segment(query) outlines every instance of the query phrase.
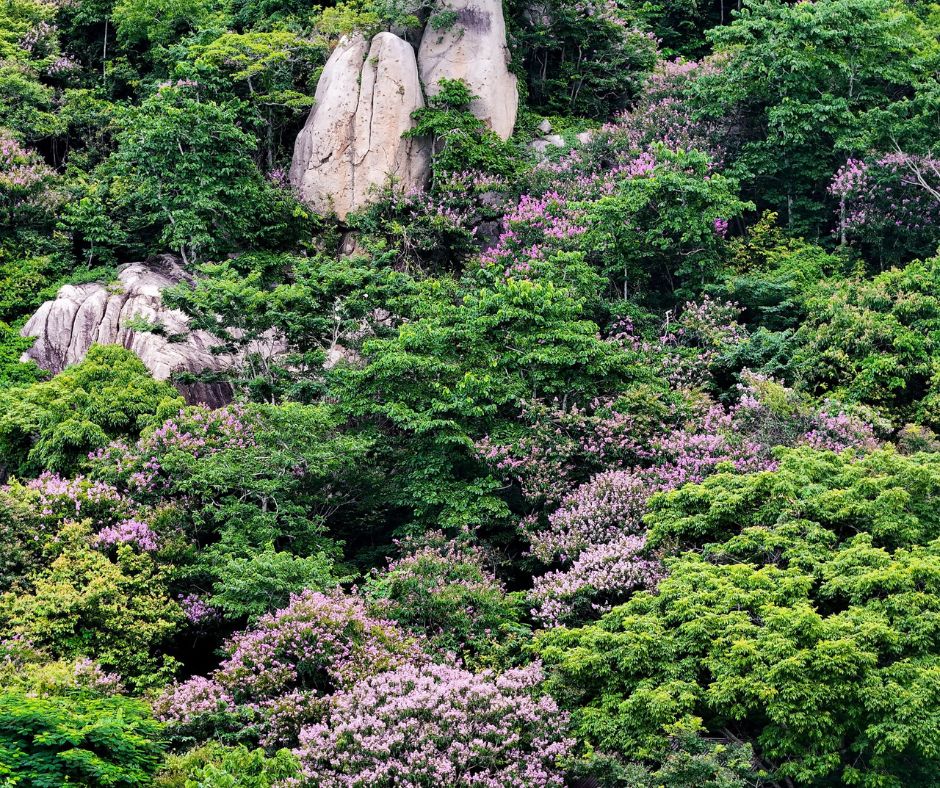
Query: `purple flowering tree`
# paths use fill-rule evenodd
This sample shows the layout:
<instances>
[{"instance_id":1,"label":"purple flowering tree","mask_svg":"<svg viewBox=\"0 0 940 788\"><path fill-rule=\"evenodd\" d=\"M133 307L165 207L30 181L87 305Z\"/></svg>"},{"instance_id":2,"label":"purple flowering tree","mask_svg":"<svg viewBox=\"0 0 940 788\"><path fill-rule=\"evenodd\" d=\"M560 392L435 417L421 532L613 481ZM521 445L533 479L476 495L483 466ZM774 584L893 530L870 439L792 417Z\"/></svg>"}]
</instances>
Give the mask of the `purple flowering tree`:
<instances>
[{"instance_id":1,"label":"purple flowering tree","mask_svg":"<svg viewBox=\"0 0 940 788\"><path fill-rule=\"evenodd\" d=\"M153 552L164 546L164 539L152 527L153 513L140 507L133 499L109 484L79 475L71 479L47 472L23 484L16 480L0 489L0 510L8 521L7 535L30 544L37 556L57 535L64 521L87 521L94 533L94 543L105 549L121 543L129 543L143 551Z\"/></svg>"},{"instance_id":2,"label":"purple flowering tree","mask_svg":"<svg viewBox=\"0 0 940 788\"><path fill-rule=\"evenodd\" d=\"M50 215L58 200L54 187L55 174L43 161L39 155L20 146L17 141L4 130L0 130L0 225L15 227L30 223L41 216Z\"/></svg>"},{"instance_id":3,"label":"purple flowering tree","mask_svg":"<svg viewBox=\"0 0 940 788\"><path fill-rule=\"evenodd\" d=\"M262 617L253 628L235 635L225 646L227 657L210 677L196 677L167 688L154 707L160 719L169 724L174 735L184 740L218 738L225 740L260 742L264 747L274 748L293 744L302 726L321 718L328 698L333 692L351 687L358 679L394 667L420 651L392 623L373 616L362 597L306 591L292 598L287 608Z\"/></svg>"},{"instance_id":4,"label":"purple flowering tree","mask_svg":"<svg viewBox=\"0 0 940 788\"><path fill-rule=\"evenodd\" d=\"M553 625L595 616L627 597L632 591L652 588L665 575L661 556L647 550L643 520L653 494L676 489L687 483L699 483L715 472L754 473L778 468L774 449L779 446L805 446L839 453L850 448L866 453L879 447L871 426L844 412L835 402L812 406L775 381L759 375L745 374L738 403L728 408L690 392L685 417L672 425L664 424L634 451L641 460L633 467L603 471L570 491L546 522L534 515L522 521L536 558L561 567L536 578L530 596L536 618Z\"/></svg>"},{"instance_id":5,"label":"purple flowering tree","mask_svg":"<svg viewBox=\"0 0 940 788\"><path fill-rule=\"evenodd\" d=\"M930 156L918 156L897 151L886 155L875 155L863 160L850 158L835 174L828 190L838 201L836 233L843 245L852 241L873 245L890 257L909 257L921 254L931 254L936 250L940 220L940 160Z\"/></svg>"},{"instance_id":6,"label":"purple flowering tree","mask_svg":"<svg viewBox=\"0 0 940 788\"><path fill-rule=\"evenodd\" d=\"M561 764L572 754L574 741L566 736L567 715L559 710L554 700L539 693L542 672L539 663L523 669L509 670L497 676L488 671L476 674L452 665L406 663L396 669L365 679L334 697L327 719L303 730L296 753L301 759L302 777L287 784L327 788L390 788L407 785L423 788L561 788L564 784Z\"/></svg>"}]
</instances>

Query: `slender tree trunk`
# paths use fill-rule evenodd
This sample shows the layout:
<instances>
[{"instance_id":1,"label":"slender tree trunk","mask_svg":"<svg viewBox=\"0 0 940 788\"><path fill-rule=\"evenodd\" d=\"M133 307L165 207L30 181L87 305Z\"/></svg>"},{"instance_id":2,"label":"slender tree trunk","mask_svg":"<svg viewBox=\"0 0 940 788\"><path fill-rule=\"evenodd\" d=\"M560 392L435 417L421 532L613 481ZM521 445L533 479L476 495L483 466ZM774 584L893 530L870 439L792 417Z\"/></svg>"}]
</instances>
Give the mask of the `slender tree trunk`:
<instances>
[{"instance_id":1,"label":"slender tree trunk","mask_svg":"<svg viewBox=\"0 0 940 788\"><path fill-rule=\"evenodd\" d=\"M268 149L268 166L269 170L273 169L273 148L274 144L273 139L273 127L272 110L269 106L268 115L267 133Z\"/></svg>"}]
</instances>

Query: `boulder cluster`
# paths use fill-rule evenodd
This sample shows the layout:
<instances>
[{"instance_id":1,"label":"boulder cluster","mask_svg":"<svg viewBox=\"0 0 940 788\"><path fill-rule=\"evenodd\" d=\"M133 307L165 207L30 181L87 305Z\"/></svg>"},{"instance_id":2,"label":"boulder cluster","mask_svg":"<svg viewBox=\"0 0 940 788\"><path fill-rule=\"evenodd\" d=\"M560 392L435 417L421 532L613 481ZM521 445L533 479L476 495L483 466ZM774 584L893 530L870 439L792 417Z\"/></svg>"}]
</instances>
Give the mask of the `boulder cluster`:
<instances>
[{"instance_id":1,"label":"boulder cluster","mask_svg":"<svg viewBox=\"0 0 940 788\"><path fill-rule=\"evenodd\" d=\"M413 112L425 105L424 90L429 97L435 95L442 79L462 79L476 98L469 109L500 137L507 140L515 125L518 103L516 77L508 71L509 57L501 0L456 0L429 18L417 49L393 32L381 32L369 42L360 34L342 39L325 66L317 86L314 105L296 142L289 179L304 201L320 213L335 212L340 219L367 203L372 192L383 185L390 174L404 189L425 187L430 174L430 141L401 135L414 127Z\"/></svg>"},{"instance_id":2,"label":"boulder cluster","mask_svg":"<svg viewBox=\"0 0 940 788\"><path fill-rule=\"evenodd\" d=\"M22 361L33 361L41 368L55 374L83 360L92 344L119 344L138 355L156 380L166 380L178 372L198 373L207 370L219 371L230 367L236 359L212 352L219 342L205 331L188 331L188 318L181 311L168 309L162 304L161 292L187 276L172 256L164 255L148 263L134 263L120 267L117 281L109 285L96 282L61 287L54 300L44 302L21 330L23 337L36 337L34 344L22 356ZM215 407L230 401L232 392L228 383L176 385L190 403L202 402ZM155 331L136 331L127 324L137 318L159 329Z\"/></svg>"}]
</instances>

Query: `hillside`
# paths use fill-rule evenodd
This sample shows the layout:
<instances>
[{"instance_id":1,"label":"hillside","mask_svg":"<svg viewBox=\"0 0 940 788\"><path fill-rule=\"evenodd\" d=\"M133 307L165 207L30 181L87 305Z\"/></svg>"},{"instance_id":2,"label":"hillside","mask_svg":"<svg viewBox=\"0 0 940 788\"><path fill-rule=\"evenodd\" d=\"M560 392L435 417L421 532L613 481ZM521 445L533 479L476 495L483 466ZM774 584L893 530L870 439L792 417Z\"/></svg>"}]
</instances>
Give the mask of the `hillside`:
<instances>
[{"instance_id":1,"label":"hillside","mask_svg":"<svg viewBox=\"0 0 940 788\"><path fill-rule=\"evenodd\" d=\"M3 0L0 16L0 785L21 788L759 788L933 788L940 781L940 7L915 0L758 0L645 3L620 0L153 0Z\"/></svg>"}]
</instances>

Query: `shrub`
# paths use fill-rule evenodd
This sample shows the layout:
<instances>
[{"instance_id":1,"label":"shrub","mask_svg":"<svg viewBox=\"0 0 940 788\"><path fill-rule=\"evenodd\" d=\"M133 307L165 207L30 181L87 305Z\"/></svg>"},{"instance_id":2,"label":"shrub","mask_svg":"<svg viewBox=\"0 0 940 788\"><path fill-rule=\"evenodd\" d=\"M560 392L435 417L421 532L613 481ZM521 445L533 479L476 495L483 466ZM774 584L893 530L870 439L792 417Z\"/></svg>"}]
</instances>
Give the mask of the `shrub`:
<instances>
[{"instance_id":1,"label":"shrub","mask_svg":"<svg viewBox=\"0 0 940 788\"><path fill-rule=\"evenodd\" d=\"M83 656L93 657L110 669L116 669L135 686L144 687L162 683L175 666L174 660L161 652L163 647L182 622L183 614L179 606L168 597L167 586L172 567L158 566L148 554L136 552L129 544L118 544L113 560L95 548L88 522L65 524L50 545L52 562L31 579L30 588L15 588L0 598L0 630L18 635L47 650L55 657L72 658Z\"/></svg>"},{"instance_id":2,"label":"shrub","mask_svg":"<svg viewBox=\"0 0 940 788\"><path fill-rule=\"evenodd\" d=\"M376 602L378 609L401 626L426 638L429 645L441 654L449 652L469 656L491 648L499 641L522 629L519 625L521 610L517 597L509 594L485 564L487 556L481 548L450 541L440 532L430 534L421 541L409 539L401 543L402 557L390 562L387 571L373 574L365 589L366 595Z\"/></svg>"},{"instance_id":3,"label":"shrub","mask_svg":"<svg viewBox=\"0 0 940 788\"><path fill-rule=\"evenodd\" d=\"M91 452L120 437L135 439L145 427L179 409L185 403L169 383L155 381L137 356L117 345L93 345L82 362L65 370L51 381L0 391L0 460L13 472L22 475L35 475L44 470L59 472L70 471Z\"/></svg>"}]
</instances>

